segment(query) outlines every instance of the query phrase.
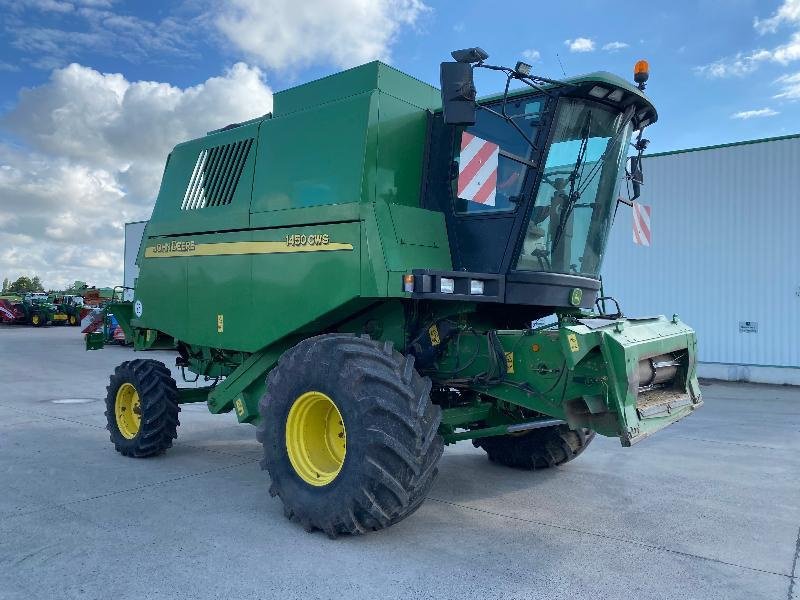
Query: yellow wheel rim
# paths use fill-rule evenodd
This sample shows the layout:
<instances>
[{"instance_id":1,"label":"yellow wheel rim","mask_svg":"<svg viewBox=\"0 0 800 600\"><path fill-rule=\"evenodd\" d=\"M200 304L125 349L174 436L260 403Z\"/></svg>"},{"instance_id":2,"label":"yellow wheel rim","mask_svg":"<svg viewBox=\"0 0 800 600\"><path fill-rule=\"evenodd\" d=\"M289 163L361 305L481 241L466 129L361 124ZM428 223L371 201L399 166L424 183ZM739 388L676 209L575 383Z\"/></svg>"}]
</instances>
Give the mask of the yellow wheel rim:
<instances>
[{"instance_id":1,"label":"yellow wheel rim","mask_svg":"<svg viewBox=\"0 0 800 600\"><path fill-rule=\"evenodd\" d=\"M331 398L321 392L309 391L298 397L293 404L288 415L286 425L286 449L291 464L298 476L312 486L324 486L330 484L338 475L342 468L346 452L346 431L340 411Z\"/></svg>"},{"instance_id":2,"label":"yellow wheel rim","mask_svg":"<svg viewBox=\"0 0 800 600\"><path fill-rule=\"evenodd\" d=\"M139 433L141 418L141 407L139 395L135 387L130 383L125 383L118 389L115 400L115 414L117 426L121 434L127 439L132 439Z\"/></svg>"},{"instance_id":3,"label":"yellow wheel rim","mask_svg":"<svg viewBox=\"0 0 800 600\"><path fill-rule=\"evenodd\" d=\"M40 321L40 317L38 315L34 315L32 318L32 322L34 325L38 325Z\"/></svg>"}]
</instances>

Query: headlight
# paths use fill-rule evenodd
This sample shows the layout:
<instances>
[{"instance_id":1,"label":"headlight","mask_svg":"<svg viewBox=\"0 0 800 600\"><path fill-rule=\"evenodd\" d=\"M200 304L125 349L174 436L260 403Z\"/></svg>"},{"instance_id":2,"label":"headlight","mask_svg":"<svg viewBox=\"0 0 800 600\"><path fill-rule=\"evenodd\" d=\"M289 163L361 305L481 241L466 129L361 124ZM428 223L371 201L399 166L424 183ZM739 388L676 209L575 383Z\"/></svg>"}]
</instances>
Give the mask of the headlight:
<instances>
[{"instance_id":1,"label":"headlight","mask_svg":"<svg viewBox=\"0 0 800 600\"><path fill-rule=\"evenodd\" d=\"M470 295L484 295L484 282L480 280L470 280Z\"/></svg>"}]
</instances>

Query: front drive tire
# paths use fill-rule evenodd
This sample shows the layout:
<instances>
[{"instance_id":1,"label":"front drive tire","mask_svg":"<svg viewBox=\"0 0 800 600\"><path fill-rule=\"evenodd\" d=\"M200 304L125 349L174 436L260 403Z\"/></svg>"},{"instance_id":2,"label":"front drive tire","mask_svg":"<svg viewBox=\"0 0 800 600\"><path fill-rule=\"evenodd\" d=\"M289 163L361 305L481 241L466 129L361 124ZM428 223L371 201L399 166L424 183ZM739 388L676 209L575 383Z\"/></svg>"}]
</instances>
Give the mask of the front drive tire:
<instances>
[{"instance_id":1,"label":"front drive tire","mask_svg":"<svg viewBox=\"0 0 800 600\"><path fill-rule=\"evenodd\" d=\"M139 359L124 362L116 368L107 388L106 406L107 428L116 450L126 456L142 458L160 454L172 446L172 440L177 438L178 415L179 411L177 386L168 368L161 362L149 359Z\"/></svg>"},{"instance_id":2,"label":"front drive tire","mask_svg":"<svg viewBox=\"0 0 800 600\"><path fill-rule=\"evenodd\" d=\"M414 368L412 359L394 350L392 344L344 334L330 334L307 339L287 351L267 377L267 390L259 405L261 419L257 435L264 448L262 467L268 471L272 481L270 494L281 498L286 516L302 525L307 531L322 530L331 537L341 534L359 534L388 527L413 513L423 502L437 474L437 465L443 450L443 442L438 433L442 410L430 402L431 381L421 377Z\"/></svg>"},{"instance_id":3,"label":"front drive tire","mask_svg":"<svg viewBox=\"0 0 800 600\"><path fill-rule=\"evenodd\" d=\"M492 462L515 468L530 470L559 466L572 460L582 453L595 436L594 432L587 429L573 430L564 425L535 429L520 435L507 435L473 439L473 445L484 449Z\"/></svg>"}]
</instances>

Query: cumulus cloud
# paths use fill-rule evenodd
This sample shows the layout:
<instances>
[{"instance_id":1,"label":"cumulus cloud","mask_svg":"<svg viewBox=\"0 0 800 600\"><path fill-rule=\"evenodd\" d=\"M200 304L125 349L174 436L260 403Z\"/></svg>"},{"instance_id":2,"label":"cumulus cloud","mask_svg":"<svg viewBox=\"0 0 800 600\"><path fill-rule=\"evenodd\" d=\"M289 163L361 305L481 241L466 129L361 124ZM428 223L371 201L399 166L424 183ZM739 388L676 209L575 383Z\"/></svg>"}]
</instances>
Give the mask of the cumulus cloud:
<instances>
[{"instance_id":1,"label":"cumulus cloud","mask_svg":"<svg viewBox=\"0 0 800 600\"><path fill-rule=\"evenodd\" d=\"M260 70L239 62L223 74L192 87L180 88L161 82L129 81L121 74L107 74L76 64L54 71L46 84L20 92L17 105L0 120L0 126L16 135L23 145L0 144L0 274L10 278L35 271L48 286L60 286L77 279L104 284L120 283L123 223L148 218L157 192L166 156L177 142L204 135L205 131L270 112L273 98Z\"/></svg>"},{"instance_id":2,"label":"cumulus cloud","mask_svg":"<svg viewBox=\"0 0 800 600\"><path fill-rule=\"evenodd\" d=\"M429 9L421 0L339 0L334 3L324 0L306 0L301 3L284 0L266 3L260 0L225 0L220 9L221 13L215 22L217 27L233 46L264 67L282 69L306 65L316 60L340 67L349 67L375 59L390 60L390 46L404 27L414 26Z\"/></svg>"},{"instance_id":3,"label":"cumulus cloud","mask_svg":"<svg viewBox=\"0 0 800 600\"><path fill-rule=\"evenodd\" d=\"M591 39L583 37L579 37L574 39L568 39L564 42L568 47L571 52L590 52L595 50L595 42Z\"/></svg>"},{"instance_id":4,"label":"cumulus cloud","mask_svg":"<svg viewBox=\"0 0 800 600\"><path fill-rule=\"evenodd\" d=\"M760 109L749 110L737 112L731 115L731 118L735 119L748 120L754 118L768 117L775 116L780 113L770 108L764 108Z\"/></svg>"},{"instance_id":5,"label":"cumulus cloud","mask_svg":"<svg viewBox=\"0 0 800 600\"><path fill-rule=\"evenodd\" d=\"M602 49L606 51L616 51L624 49L629 47L628 43L617 41L613 41L603 45Z\"/></svg>"},{"instance_id":6,"label":"cumulus cloud","mask_svg":"<svg viewBox=\"0 0 800 600\"><path fill-rule=\"evenodd\" d=\"M771 33L776 31L783 24L795 24L800 23L800 0L785 0L782 4L772 16L763 20L756 17L754 20L754 26L759 33Z\"/></svg>"},{"instance_id":7,"label":"cumulus cloud","mask_svg":"<svg viewBox=\"0 0 800 600\"><path fill-rule=\"evenodd\" d=\"M527 49L522 52L522 57L530 62L534 62L539 61L541 56L539 51L534 49Z\"/></svg>"}]
</instances>

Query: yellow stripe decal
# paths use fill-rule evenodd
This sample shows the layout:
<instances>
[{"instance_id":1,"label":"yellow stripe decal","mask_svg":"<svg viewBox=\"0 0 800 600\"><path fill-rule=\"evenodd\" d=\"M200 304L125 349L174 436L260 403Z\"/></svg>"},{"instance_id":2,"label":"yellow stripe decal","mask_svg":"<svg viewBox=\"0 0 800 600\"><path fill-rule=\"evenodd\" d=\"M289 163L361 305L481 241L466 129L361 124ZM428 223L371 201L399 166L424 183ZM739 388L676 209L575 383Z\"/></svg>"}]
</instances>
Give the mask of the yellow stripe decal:
<instances>
[{"instance_id":1,"label":"yellow stripe decal","mask_svg":"<svg viewBox=\"0 0 800 600\"><path fill-rule=\"evenodd\" d=\"M213 256L259 254L294 253L307 252L353 250L353 245L348 243L331 243L315 245L291 245L284 241L241 241L237 242L203 243L198 244L191 242L169 242L146 247L145 252L145 258L163 258L187 256Z\"/></svg>"}]
</instances>

